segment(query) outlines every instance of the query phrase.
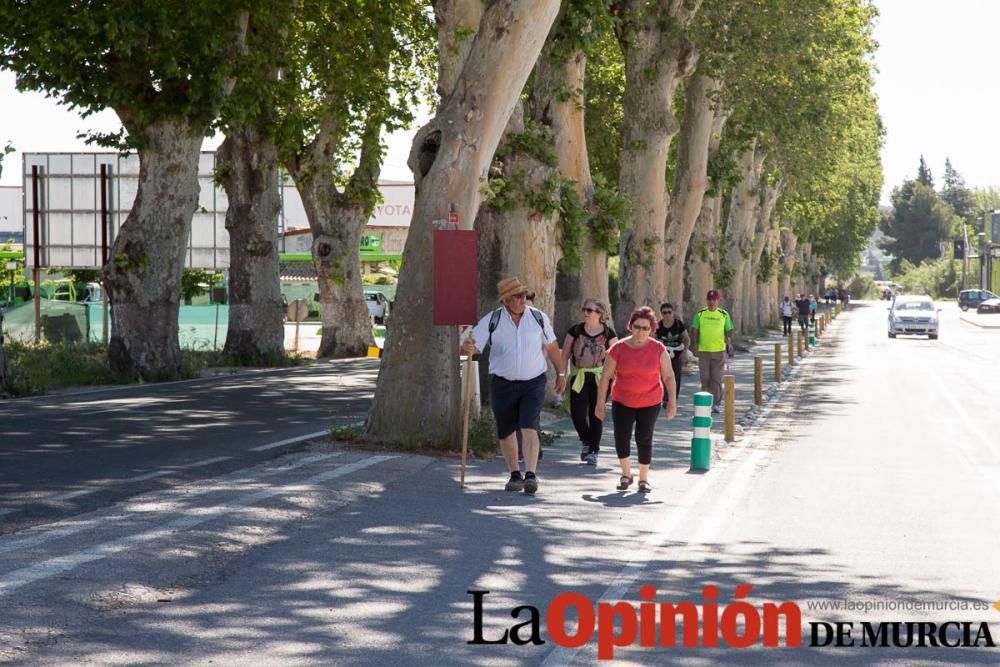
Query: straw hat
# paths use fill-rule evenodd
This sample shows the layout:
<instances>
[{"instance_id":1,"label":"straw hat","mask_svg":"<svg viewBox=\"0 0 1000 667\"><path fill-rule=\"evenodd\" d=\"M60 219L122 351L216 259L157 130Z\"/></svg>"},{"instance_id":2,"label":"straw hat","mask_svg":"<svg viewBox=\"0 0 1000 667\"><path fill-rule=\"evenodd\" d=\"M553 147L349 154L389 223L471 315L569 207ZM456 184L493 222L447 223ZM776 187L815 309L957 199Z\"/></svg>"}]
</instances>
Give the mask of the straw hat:
<instances>
[{"instance_id":1,"label":"straw hat","mask_svg":"<svg viewBox=\"0 0 1000 667\"><path fill-rule=\"evenodd\" d=\"M509 277L501 280L497 283L498 297L498 301L503 301L509 297L521 294L526 294L531 291L527 286L523 285L517 277Z\"/></svg>"}]
</instances>

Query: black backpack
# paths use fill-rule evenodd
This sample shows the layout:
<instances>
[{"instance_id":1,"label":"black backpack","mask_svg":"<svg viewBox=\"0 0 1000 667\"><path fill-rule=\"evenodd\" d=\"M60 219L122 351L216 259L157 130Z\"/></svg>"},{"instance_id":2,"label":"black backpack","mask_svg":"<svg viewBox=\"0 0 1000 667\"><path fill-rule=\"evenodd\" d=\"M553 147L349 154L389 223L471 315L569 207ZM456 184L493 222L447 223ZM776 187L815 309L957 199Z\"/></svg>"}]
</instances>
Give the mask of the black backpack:
<instances>
[{"instance_id":1,"label":"black backpack","mask_svg":"<svg viewBox=\"0 0 1000 667\"><path fill-rule=\"evenodd\" d=\"M501 315L504 307L500 307L492 312L488 328L489 335L487 343L484 347L484 351L492 346L492 334L498 326ZM526 310L529 310L544 333L544 321L541 311L529 306Z\"/></svg>"}]
</instances>

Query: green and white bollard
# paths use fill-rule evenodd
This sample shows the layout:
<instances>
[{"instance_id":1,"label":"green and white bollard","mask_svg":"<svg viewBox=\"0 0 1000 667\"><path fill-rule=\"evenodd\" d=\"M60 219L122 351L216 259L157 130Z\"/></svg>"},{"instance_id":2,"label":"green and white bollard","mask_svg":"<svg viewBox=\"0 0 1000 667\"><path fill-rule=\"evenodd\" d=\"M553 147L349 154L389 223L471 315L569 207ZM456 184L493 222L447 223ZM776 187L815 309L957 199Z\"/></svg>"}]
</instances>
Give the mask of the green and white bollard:
<instances>
[{"instance_id":1,"label":"green and white bollard","mask_svg":"<svg viewBox=\"0 0 1000 667\"><path fill-rule=\"evenodd\" d=\"M693 426L694 430L691 445L691 459L690 466L691 470L706 471L710 468L711 452L711 428L712 424L711 409L713 401L713 395L708 392L696 392L694 396L694 409Z\"/></svg>"},{"instance_id":2,"label":"green and white bollard","mask_svg":"<svg viewBox=\"0 0 1000 667\"><path fill-rule=\"evenodd\" d=\"M808 330L809 346L816 346L816 321L810 321L808 325Z\"/></svg>"}]
</instances>

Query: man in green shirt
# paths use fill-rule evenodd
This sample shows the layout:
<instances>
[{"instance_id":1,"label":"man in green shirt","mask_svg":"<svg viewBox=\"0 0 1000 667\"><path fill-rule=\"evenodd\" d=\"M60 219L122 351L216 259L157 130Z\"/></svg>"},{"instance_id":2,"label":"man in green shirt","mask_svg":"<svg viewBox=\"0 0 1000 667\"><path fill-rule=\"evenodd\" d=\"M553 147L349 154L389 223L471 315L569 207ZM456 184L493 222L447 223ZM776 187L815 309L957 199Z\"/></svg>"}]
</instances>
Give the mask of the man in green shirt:
<instances>
[{"instance_id":1,"label":"man in green shirt","mask_svg":"<svg viewBox=\"0 0 1000 667\"><path fill-rule=\"evenodd\" d=\"M721 413L722 386L726 355L731 348L733 324L730 315L724 310L718 307L720 298L719 290L711 289L707 294L707 307L697 312L690 325L692 342L691 347L693 352L698 359L702 391L707 391L713 394L713 413Z\"/></svg>"}]
</instances>

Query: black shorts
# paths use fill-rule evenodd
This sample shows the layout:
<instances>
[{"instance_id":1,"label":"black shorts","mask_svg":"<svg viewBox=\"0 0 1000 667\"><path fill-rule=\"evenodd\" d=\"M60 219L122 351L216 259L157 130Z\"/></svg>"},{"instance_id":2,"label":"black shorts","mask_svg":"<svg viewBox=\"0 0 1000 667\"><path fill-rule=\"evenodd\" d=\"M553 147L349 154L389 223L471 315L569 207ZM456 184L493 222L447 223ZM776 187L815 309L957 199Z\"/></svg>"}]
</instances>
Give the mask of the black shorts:
<instances>
[{"instance_id":1,"label":"black shorts","mask_svg":"<svg viewBox=\"0 0 1000 667\"><path fill-rule=\"evenodd\" d=\"M490 401L497 425L497 434L499 439L506 438L518 429L539 429L540 415L545 395L546 377L544 373L535 378L522 381L513 381L491 374Z\"/></svg>"}]
</instances>

